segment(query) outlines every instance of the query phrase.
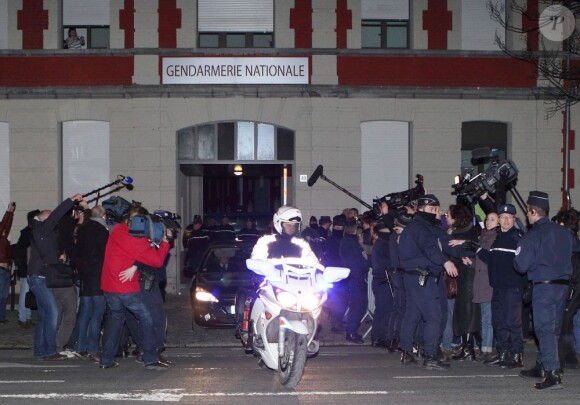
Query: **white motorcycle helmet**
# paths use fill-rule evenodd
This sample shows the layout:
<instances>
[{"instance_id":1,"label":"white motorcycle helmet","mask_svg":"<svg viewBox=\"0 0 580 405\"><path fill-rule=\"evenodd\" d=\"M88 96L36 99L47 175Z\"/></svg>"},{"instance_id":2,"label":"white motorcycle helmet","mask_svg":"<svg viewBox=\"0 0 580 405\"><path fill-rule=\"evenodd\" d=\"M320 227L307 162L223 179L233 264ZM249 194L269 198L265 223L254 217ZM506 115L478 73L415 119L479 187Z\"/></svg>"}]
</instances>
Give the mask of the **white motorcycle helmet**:
<instances>
[{"instance_id":1,"label":"white motorcycle helmet","mask_svg":"<svg viewBox=\"0 0 580 405\"><path fill-rule=\"evenodd\" d=\"M299 236L300 232L300 227L302 220L302 215L300 210L294 207L290 206L281 206L274 215L273 218L274 227L280 235L285 235L282 223L291 223L296 224L296 232L292 235L287 236Z\"/></svg>"}]
</instances>

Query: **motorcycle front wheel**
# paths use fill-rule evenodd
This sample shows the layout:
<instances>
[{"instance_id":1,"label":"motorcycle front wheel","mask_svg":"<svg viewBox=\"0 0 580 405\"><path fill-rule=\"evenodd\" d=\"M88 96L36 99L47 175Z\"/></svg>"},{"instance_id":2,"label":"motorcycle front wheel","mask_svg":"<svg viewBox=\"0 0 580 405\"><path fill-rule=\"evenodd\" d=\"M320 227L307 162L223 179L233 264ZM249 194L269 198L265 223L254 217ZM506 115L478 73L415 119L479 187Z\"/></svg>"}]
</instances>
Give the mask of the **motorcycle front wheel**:
<instances>
[{"instance_id":1,"label":"motorcycle front wheel","mask_svg":"<svg viewBox=\"0 0 580 405\"><path fill-rule=\"evenodd\" d=\"M279 380L281 384L288 388L294 388L300 381L304 371L307 355L307 336L303 335L287 330L285 334L284 349L284 356L279 358Z\"/></svg>"}]
</instances>

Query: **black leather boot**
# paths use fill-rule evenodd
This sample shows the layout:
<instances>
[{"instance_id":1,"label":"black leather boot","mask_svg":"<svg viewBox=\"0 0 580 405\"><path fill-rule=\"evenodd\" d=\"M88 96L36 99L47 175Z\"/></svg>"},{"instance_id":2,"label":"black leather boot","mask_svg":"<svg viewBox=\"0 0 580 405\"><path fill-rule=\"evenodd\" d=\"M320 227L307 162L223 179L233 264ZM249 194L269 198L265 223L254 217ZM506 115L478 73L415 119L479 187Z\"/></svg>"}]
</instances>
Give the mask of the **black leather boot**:
<instances>
[{"instance_id":1,"label":"black leather boot","mask_svg":"<svg viewBox=\"0 0 580 405\"><path fill-rule=\"evenodd\" d=\"M563 387L560 374L557 370L551 370L545 372L545 376L542 382L534 384L534 388L539 390L548 389L562 389Z\"/></svg>"},{"instance_id":2,"label":"black leather boot","mask_svg":"<svg viewBox=\"0 0 580 405\"><path fill-rule=\"evenodd\" d=\"M412 352L408 351L403 351L401 354L401 360L400 360L403 365L416 364L417 364L417 361L415 357Z\"/></svg>"},{"instance_id":3,"label":"black leather boot","mask_svg":"<svg viewBox=\"0 0 580 405\"><path fill-rule=\"evenodd\" d=\"M501 366L505 365L508 359L508 353L506 352L502 352L497 356L487 363L485 363L491 365L496 366Z\"/></svg>"},{"instance_id":4,"label":"black leather boot","mask_svg":"<svg viewBox=\"0 0 580 405\"><path fill-rule=\"evenodd\" d=\"M473 338L471 334L467 334L462 336L462 349L460 353L451 357L454 360L464 361L467 360L474 360L475 357L474 344Z\"/></svg>"},{"instance_id":5,"label":"black leather boot","mask_svg":"<svg viewBox=\"0 0 580 405\"><path fill-rule=\"evenodd\" d=\"M450 364L444 363L437 359L436 355L431 357L430 356L426 356L423 363L423 368L427 370L434 370L438 371L442 370L446 370L450 368Z\"/></svg>"},{"instance_id":6,"label":"black leather boot","mask_svg":"<svg viewBox=\"0 0 580 405\"><path fill-rule=\"evenodd\" d=\"M535 379L544 378L546 373L545 372L541 364L540 364L536 362L535 366L530 369L520 371L519 376L525 378L533 378Z\"/></svg>"},{"instance_id":7,"label":"black leather boot","mask_svg":"<svg viewBox=\"0 0 580 405\"><path fill-rule=\"evenodd\" d=\"M508 360L505 365L501 366L501 368L513 369L518 368L523 368L524 366L523 357L523 353L517 353L513 354L510 354Z\"/></svg>"}]
</instances>

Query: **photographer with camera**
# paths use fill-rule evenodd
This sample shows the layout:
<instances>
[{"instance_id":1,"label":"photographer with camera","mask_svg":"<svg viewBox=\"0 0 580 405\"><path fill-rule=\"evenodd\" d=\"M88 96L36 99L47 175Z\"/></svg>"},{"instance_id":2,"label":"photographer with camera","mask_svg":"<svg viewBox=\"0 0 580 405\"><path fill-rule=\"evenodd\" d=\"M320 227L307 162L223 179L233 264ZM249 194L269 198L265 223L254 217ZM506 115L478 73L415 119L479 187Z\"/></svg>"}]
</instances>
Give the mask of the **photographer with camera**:
<instances>
[{"instance_id":1,"label":"photographer with camera","mask_svg":"<svg viewBox=\"0 0 580 405\"><path fill-rule=\"evenodd\" d=\"M141 293L138 277L134 277L137 262L156 268L162 267L170 247L168 242L171 236L166 233L163 237L158 248L153 246L148 238L131 236L129 225L133 217L148 215L147 211L140 207L135 207L130 210L127 223L121 223L114 227L110 235L106 248L101 280L101 289L103 290L109 311L105 329L103 349L100 364L100 368L110 368L120 366L114 360L118 347L119 340L126 317L126 310L130 311L138 319L144 332L141 347L144 362L146 369L155 370L163 370L168 368L168 364L159 361L159 354L155 346L155 342L153 317Z\"/></svg>"}]
</instances>

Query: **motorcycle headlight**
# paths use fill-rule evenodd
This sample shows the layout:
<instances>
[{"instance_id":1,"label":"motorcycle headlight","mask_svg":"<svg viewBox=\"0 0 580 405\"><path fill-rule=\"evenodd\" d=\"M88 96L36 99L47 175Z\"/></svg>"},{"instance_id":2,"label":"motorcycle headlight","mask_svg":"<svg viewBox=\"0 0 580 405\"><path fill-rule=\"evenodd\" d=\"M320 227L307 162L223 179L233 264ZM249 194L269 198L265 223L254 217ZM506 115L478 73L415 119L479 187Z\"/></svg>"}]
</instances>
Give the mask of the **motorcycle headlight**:
<instances>
[{"instance_id":1,"label":"motorcycle headlight","mask_svg":"<svg viewBox=\"0 0 580 405\"><path fill-rule=\"evenodd\" d=\"M297 297L293 294L289 292L282 290L278 290L276 293L276 297L281 306L291 309L291 308L295 308L297 304Z\"/></svg>"},{"instance_id":2,"label":"motorcycle headlight","mask_svg":"<svg viewBox=\"0 0 580 405\"><path fill-rule=\"evenodd\" d=\"M302 296L301 303L302 309L309 311L313 310L314 309L320 305L320 303L321 295L317 294L305 294Z\"/></svg>"},{"instance_id":3,"label":"motorcycle headlight","mask_svg":"<svg viewBox=\"0 0 580 405\"><path fill-rule=\"evenodd\" d=\"M208 302L212 302L216 303L220 301L214 296L214 295L202 288L198 287L196 287L195 294L195 298L199 301Z\"/></svg>"}]
</instances>

